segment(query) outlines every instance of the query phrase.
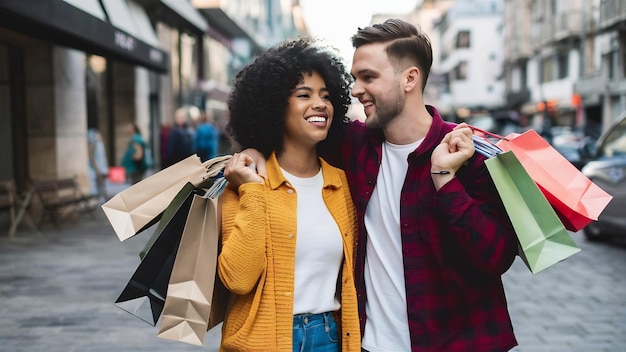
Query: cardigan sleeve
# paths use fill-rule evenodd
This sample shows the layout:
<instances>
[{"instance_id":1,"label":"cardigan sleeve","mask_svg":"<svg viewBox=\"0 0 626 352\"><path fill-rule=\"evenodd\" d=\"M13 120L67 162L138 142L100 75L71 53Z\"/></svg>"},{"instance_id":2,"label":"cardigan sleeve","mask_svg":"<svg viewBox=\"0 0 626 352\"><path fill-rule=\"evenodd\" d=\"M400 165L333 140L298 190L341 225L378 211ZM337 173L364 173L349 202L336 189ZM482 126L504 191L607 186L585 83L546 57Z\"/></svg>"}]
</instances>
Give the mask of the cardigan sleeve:
<instances>
[{"instance_id":1,"label":"cardigan sleeve","mask_svg":"<svg viewBox=\"0 0 626 352\"><path fill-rule=\"evenodd\" d=\"M222 195L222 249L218 259L218 271L220 279L231 292L241 295L247 294L253 290L266 267L265 242L266 220L266 208L267 201L264 184L251 183L241 185L238 193L226 188Z\"/></svg>"}]
</instances>

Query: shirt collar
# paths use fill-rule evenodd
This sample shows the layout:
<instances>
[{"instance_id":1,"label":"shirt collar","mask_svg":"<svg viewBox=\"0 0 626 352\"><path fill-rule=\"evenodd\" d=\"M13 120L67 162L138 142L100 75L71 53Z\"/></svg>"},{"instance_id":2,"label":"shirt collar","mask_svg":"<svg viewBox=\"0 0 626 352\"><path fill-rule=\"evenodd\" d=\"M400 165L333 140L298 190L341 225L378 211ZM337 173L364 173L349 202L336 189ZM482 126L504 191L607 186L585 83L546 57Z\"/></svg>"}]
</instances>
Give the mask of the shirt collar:
<instances>
[{"instance_id":1,"label":"shirt collar","mask_svg":"<svg viewBox=\"0 0 626 352\"><path fill-rule=\"evenodd\" d=\"M277 160L276 153L272 151L272 153L266 162L266 166L268 177L268 183L270 188L274 190L280 187L284 183L288 183L288 180L284 176L280 170L280 167ZM330 187L337 189L341 188L343 185L342 179L337 172L331 172L331 165L321 158L319 158L321 164L323 179L324 177L324 188Z\"/></svg>"},{"instance_id":2,"label":"shirt collar","mask_svg":"<svg viewBox=\"0 0 626 352\"><path fill-rule=\"evenodd\" d=\"M418 154L422 152L431 150L438 145L447 131L446 126L447 122L443 119L435 107L430 105L426 105L427 110L433 119L429 130L423 141L416 150ZM374 129L369 129L368 133L374 145L382 145L384 139L384 135L381 128Z\"/></svg>"}]
</instances>

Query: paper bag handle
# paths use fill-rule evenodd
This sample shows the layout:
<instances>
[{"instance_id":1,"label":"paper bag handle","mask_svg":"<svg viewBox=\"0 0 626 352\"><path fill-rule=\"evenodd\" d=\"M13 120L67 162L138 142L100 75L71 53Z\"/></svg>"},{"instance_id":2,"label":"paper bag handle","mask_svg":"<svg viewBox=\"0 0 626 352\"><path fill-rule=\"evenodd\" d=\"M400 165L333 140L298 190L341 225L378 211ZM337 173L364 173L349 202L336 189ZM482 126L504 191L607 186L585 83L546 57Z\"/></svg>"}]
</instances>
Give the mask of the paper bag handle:
<instances>
[{"instance_id":1,"label":"paper bag handle","mask_svg":"<svg viewBox=\"0 0 626 352\"><path fill-rule=\"evenodd\" d=\"M232 155L223 155L208 160L202 163L202 165L206 170L206 174L202 175L202 179L205 180L209 178L217 176L227 163L232 157Z\"/></svg>"},{"instance_id":2,"label":"paper bag handle","mask_svg":"<svg viewBox=\"0 0 626 352\"><path fill-rule=\"evenodd\" d=\"M503 152L498 146L484 137L486 135L502 140L507 140L506 138L496 134L481 129L474 126L468 125L468 127L474 131L479 132L484 136L478 136L477 134L473 134L473 140L476 152L477 152L488 158L492 157Z\"/></svg>"},{"instance_id":3,"label":"paper bag handle","mask_svg":"<svg viewBox=\"0 0 626 352\"><path fill-rule=\"evenodd\" d=\"M507 138L491 132L487 131L471 125L468 125L468 126L472 131L479 132L492 137L502 140L508 140Z\"/></svg>"}]
</instances>

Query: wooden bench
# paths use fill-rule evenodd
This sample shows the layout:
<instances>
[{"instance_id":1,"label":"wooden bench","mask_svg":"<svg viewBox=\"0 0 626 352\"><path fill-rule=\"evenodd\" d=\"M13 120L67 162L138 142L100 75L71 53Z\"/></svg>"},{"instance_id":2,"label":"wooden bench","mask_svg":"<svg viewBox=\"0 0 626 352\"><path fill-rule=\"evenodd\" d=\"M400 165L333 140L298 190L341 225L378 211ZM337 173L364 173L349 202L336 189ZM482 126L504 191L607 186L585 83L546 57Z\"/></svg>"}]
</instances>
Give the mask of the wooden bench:
<instances>
[{"instance_id":1,"label":"wooden bench","mask_svg":"<svg viewBox=\"0 0 626 352\"><path fill-rule=\"evenodd\" d=\"M42 223L48 216L56 226L59 226L64 214L71 211L88 212L92 215L98 204L93 202L98 197L94 195L87 195L82 192L79 185L74 177L69 177L57 179L41 180L33 182L33 189L43 208Z\"/></svg>"},{"instance_id":2,"label":"wooden bench","mask_svg":"<svg viewBox=\"0 0 626 352\"><path fill-rule=\"evenodd\" d=\"M10 222L9 237L14 237L17 228L23 219L25 220L27 224L35 233L40 234L30 217L26 209L30 203L33 193L32 189L27 192L24 197L20 197L17 192L14 180L0 180L0 210L9 210Z\"/></svg>"}]
</instances>

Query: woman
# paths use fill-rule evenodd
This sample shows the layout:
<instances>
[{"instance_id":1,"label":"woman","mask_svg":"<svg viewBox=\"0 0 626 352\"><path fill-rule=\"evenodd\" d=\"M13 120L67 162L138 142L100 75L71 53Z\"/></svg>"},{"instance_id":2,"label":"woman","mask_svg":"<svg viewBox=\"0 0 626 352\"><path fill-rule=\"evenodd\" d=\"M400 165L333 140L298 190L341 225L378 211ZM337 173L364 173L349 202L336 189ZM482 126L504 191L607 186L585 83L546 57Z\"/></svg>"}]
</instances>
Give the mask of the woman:
<instances>
[{"instance_id":1,"label":"woman","mask_svg":"<svg viewBox=\"0 0 626 352\"><path fill-rule=\"evenodd\" d=\"M348 89L350 80L340 59L327 48L319 46L315 41L303 38L283 43L267 51L239 73L229 100L230 120L226 130L234 142L245 148L256 148L267 158L268 178L261 178L249 166L251 159L243 154L235 154L224 173L231 186L222 194L222 250L218 260L218 273L225 286L233 293L223 327L221 351L360 351L360 337L353 272L353 254L356 218L345 174L318 157L318 149L323 148L327 137L339 136L349 121L344 119L350 100Z\"/></svg>"},{"instance_id":2,"label":"woman","mask_svg":"<svg viewBox=\"0 0 626 352\"><path fill-rule=\"evenodd\" d=\"M121 163L125 169L127 177L130 179L131 185L141 181L146 170L146 166L144 162L145 146L146 145L144 140L137 125L132 123L128 123L127 130L131 137Z\"/></svg>"}]
</instances>

